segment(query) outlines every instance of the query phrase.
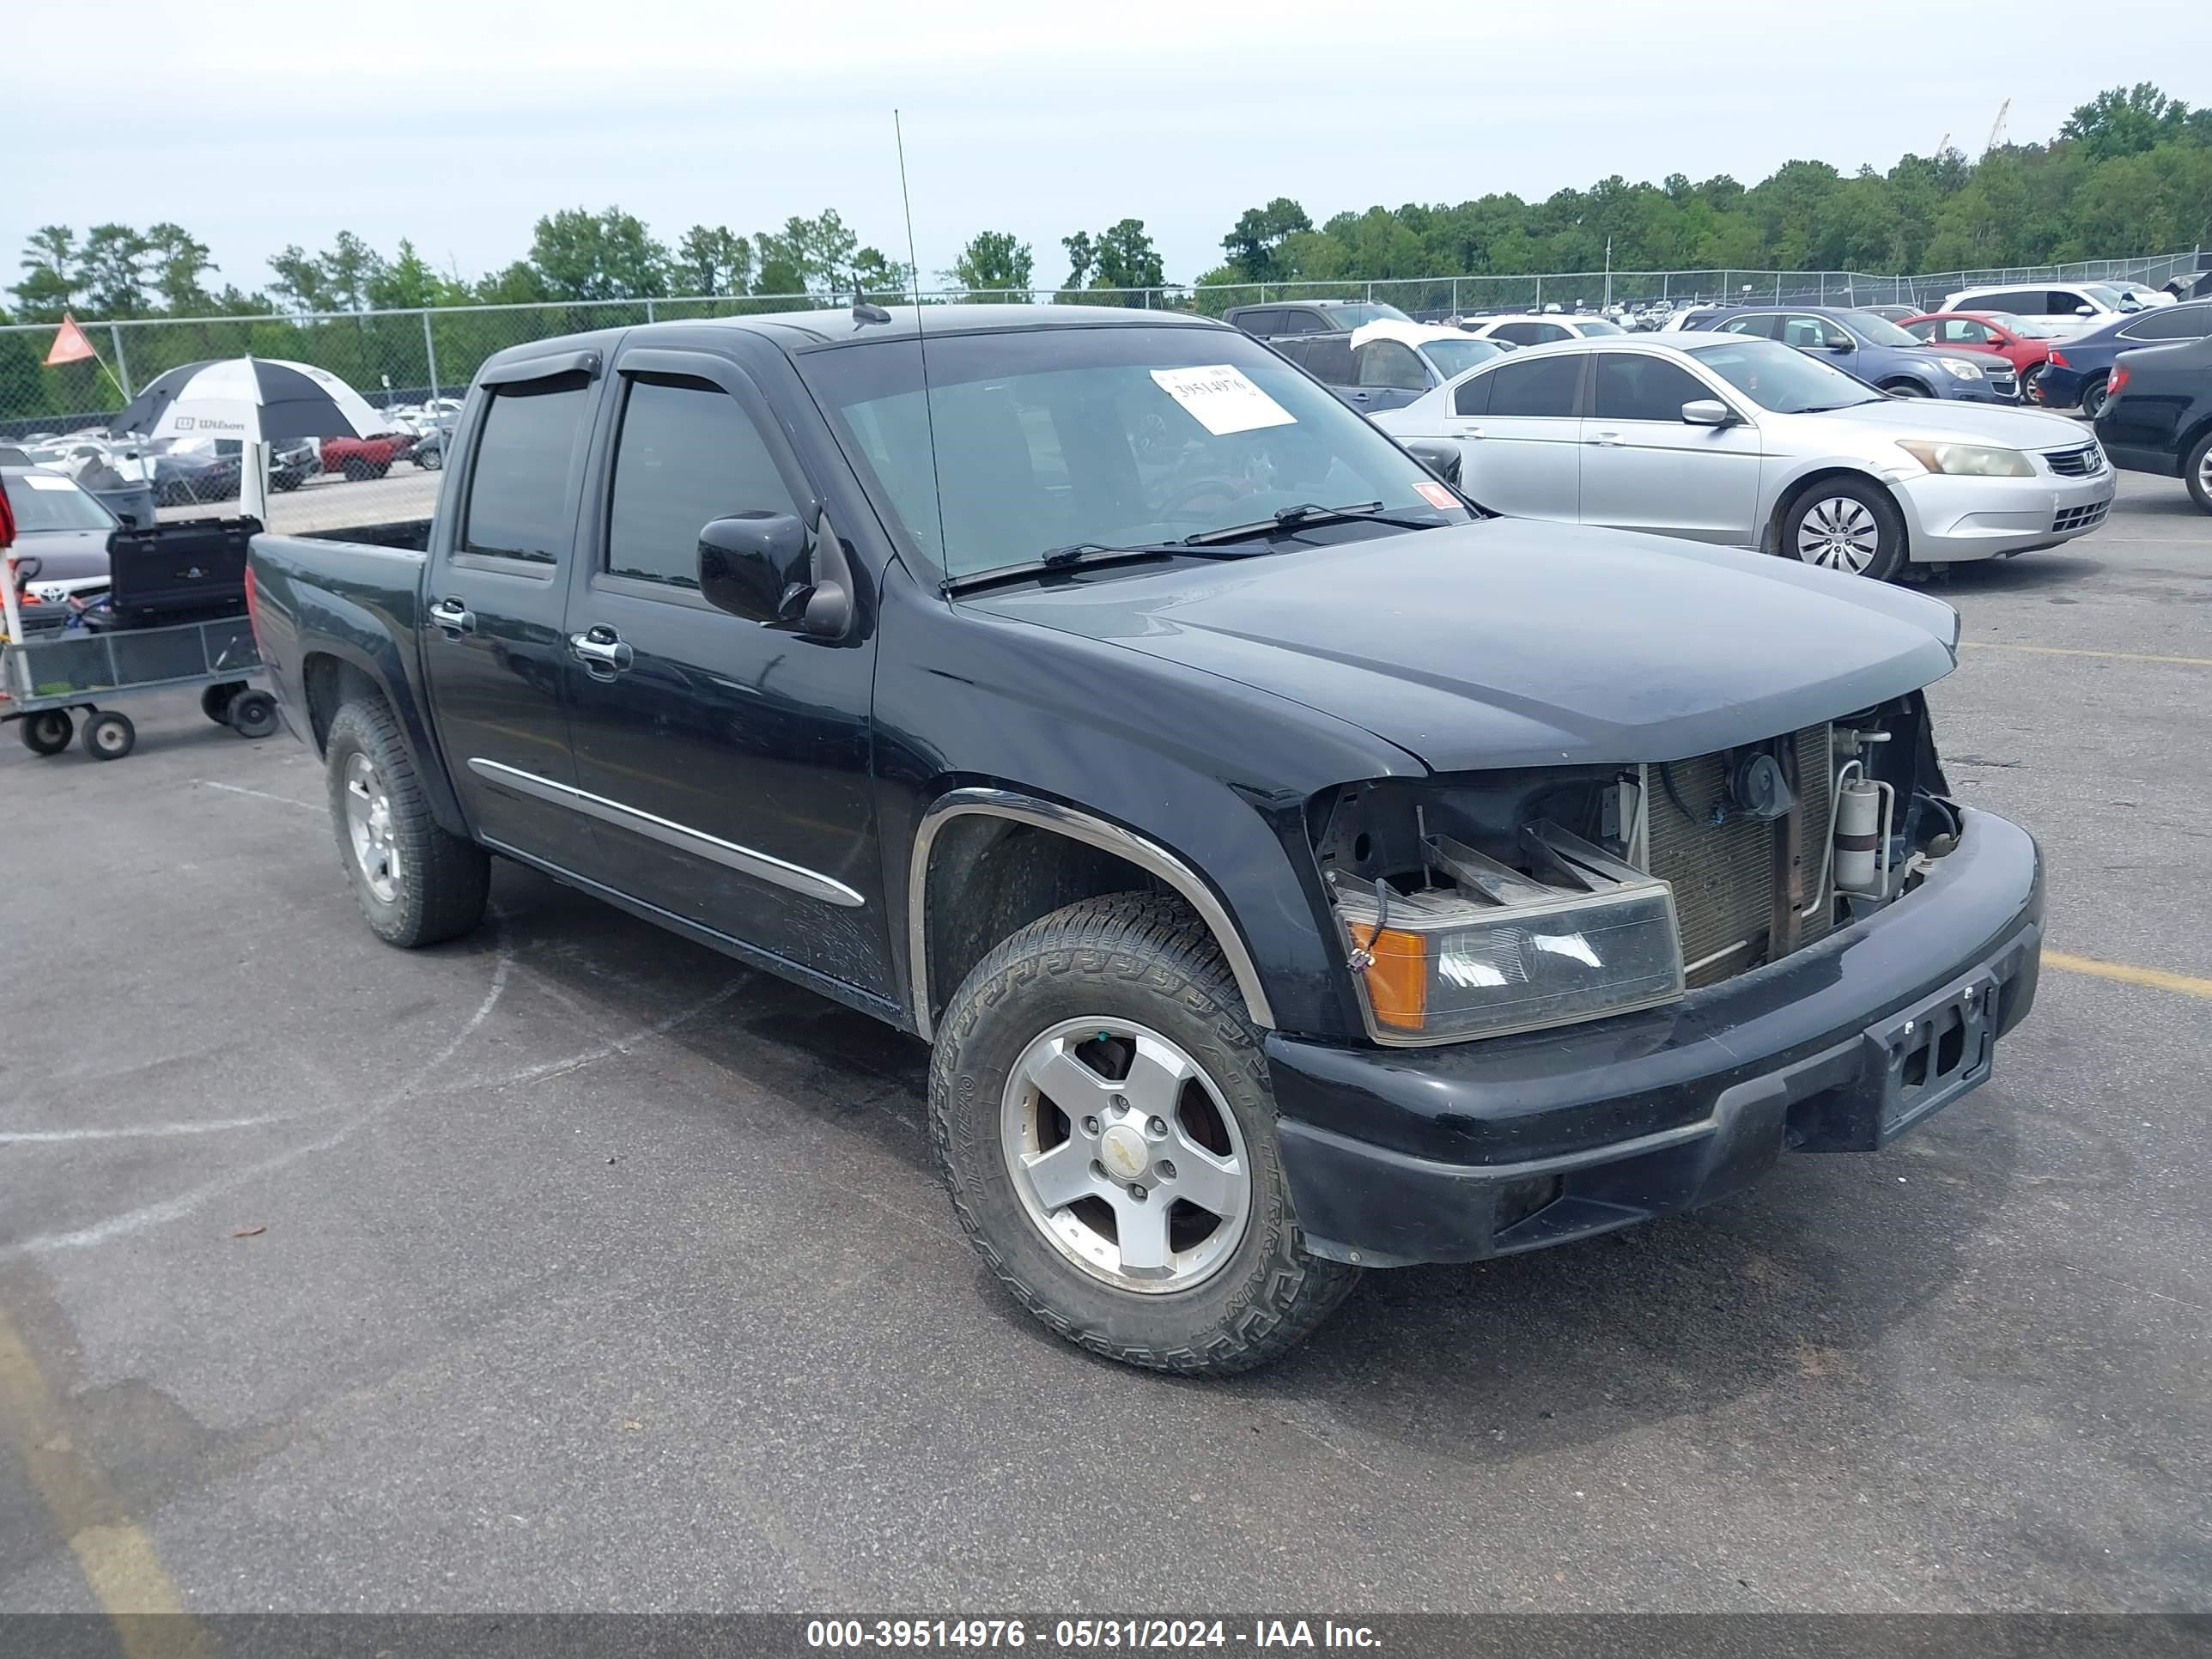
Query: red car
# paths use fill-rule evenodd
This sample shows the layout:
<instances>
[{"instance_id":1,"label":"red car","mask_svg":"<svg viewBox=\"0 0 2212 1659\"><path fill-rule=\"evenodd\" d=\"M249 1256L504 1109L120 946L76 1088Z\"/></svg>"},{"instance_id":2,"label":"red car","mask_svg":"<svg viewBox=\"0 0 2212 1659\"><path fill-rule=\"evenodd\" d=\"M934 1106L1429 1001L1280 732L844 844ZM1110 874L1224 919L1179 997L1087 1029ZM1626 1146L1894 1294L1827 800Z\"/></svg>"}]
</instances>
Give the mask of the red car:
<instances>
[{"instance_id":1,"label":"red car","mask_svg":"<svg viewBox=\"0 0 2212 1659\"><path fill-rule=\"evenodd\" d=\"M1907 319L1899 325L1922 342L1938 346L1954 346L1992 352L2010 362L2019 377L2023 398L2033 398L2034 384L2048 359L2057 335L2042 332L2047 319L2023 318L2000 311L1926 313Z\"/></svg>"},{"instance_id":2,"label":"red car","mask_svg":"<svg viewBox=\"0 0 2212 1659\"><path fill-rule=\"evenodd\" d=\"M332 437L322 440L320 450L323 471L341 472L349 478L357 481L386 476L392 461L404 454L415 441L410 435L396 434L362 438Z\"/></svg>"}]
</instances>

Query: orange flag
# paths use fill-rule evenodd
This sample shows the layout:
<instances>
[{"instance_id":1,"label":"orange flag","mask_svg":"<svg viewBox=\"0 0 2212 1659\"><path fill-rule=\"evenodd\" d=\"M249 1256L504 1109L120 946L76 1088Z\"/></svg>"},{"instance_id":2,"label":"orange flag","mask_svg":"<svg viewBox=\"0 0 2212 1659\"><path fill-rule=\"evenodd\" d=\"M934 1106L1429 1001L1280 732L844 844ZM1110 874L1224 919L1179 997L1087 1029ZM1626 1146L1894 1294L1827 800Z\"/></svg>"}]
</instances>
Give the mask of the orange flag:
<instances>
[{"instance_id":1,"label":"orange flag","mask_svg":"<svg viewBox=\"0 0 2212 1659\"><path fill-rule=\"evenodd\" d=\"M49 367L95 357L97 353L82 330L69 314L65 313L64 323L58 331L45 362Z\"/></svg>"}]
</instances>

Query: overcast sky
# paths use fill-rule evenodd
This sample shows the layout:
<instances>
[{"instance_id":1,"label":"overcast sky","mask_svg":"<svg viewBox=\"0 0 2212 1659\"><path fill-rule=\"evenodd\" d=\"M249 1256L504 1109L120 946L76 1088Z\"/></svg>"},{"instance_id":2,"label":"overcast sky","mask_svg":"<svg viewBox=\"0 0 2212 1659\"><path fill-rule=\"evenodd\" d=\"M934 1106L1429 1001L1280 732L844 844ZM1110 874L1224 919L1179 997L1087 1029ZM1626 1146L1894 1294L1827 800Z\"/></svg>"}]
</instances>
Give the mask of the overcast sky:
<instances>
[{"instance_id":1,"label":"overcast sky","mask_svg":"<svg viewBox=\"0 0 2212 1659\"><path fill-rule=\"evenodd\" d=\"M2212 13L2197 5L2084 11L2078 0L2011 0L1995 27L1948 33L1927 5L1875 1L1830 16L1632 4L1366 8L1340 4L994 5L571 3L283 8L128 4L107 9L95 45L78 13L52 6L12 19L0 115L0 242L9 263L35 226L175 219L210 245L223 281L264 286L268 256L291 242L317 250L349 228L387 253L404 234L435 264L472 276L520 256L541 214L619 203L671 243L695 221L751 232L834 205L864 241L904 257L890 109L902 108L921 266L933 276L977 229L1009 229L1034 246L1040 283L1065 276L1060 237L1133 216L1146 222L1176 281L1220 262L1219 240L1243 208L1286 193L1312 214L1512 191L1534 199L1618 172L1632 180L1726 172L1749 184L1794 156L1882 168L1945 137L1975 155L2007 97L2010 137L2041 139L2099 88L2148 78L2194 105L2212 100Z\"/></svg>"}]
</instances>

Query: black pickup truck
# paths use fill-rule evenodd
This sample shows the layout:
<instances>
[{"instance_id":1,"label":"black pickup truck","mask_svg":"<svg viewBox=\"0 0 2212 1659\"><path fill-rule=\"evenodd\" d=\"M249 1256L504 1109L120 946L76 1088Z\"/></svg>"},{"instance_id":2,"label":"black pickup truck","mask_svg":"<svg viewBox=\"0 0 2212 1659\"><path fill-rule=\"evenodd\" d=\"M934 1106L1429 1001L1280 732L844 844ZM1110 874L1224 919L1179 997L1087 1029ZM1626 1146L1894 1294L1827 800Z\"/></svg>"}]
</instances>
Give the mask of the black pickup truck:
<instances>
[{"instance_id":1,"label":"black pickup truck","mask_svg":"<svg viewBox=\"0 0 2212 1659\"><path fill-rule=\"evenodd\" d=\"M1177 1372L1229 1372L1279 1355L1317 1325L1364 1267L1471 1260L1583 1238L1736 1191L1788 1151L1874 1150L1978 1084L2035 994L2044 893L2037 847L2020 828L1947 799L1922 689L1954 666L1955 614L1922 595L1748 553L1489 514L1259 342L1204 319L1079 307L945 307L662 324L517 347L489 361L467 395L436 520L357 542L257 537L250 588L262 650L287 720L325 758L340 855L371 926L396 945L425 945L477 925L492 854L519 860L747 963L793 979L932 1042L932 1134L958 1218L1009 1291L1059 1333L1104 1355Z\"/></svg>"}]
</instances>

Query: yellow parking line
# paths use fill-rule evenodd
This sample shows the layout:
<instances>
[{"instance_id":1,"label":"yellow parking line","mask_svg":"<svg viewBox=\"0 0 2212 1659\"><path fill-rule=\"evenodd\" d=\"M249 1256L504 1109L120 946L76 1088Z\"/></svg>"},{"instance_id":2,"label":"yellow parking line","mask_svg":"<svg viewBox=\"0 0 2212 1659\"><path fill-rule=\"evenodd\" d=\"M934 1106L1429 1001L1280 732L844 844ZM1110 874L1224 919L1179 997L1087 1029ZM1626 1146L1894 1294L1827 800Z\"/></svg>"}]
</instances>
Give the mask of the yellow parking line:
<instances>
[{"instance_id":1,"label":"yellow parking line","mask_svg":"<svg viewBox=\"0 0 2212 1659\"><path fill-rule=\"evenodd\" d=\"M2197 977L2130 963L2110 962L2045 949L2041 959L2044 964L2069 971L2212 1000L2212 978Z\"/></svg>"},{"instance_id":2,"label":"yellow parking line","mask_svg":"<svg viewBox=\"0 0 2212 1659\"><path fill-rule=\"evenodd\" d=\"M2075 657L2098 658L2149 663L2171 664L2212 667L2212 658L2139 653L1990 641L1960 641L1961 647Z\"/></svg>"},{"instance_id":3,"label":"yellow parking line","mask_svg":"<svg viewBox=\"0 0 2212 1659\"><path fill-rule=\"evenodd\" d=\"M204 1628L187 1616L181 1592L163 1567L150 1538L124 1510L100 1469L72 1445L61 1407L4 1310L0 1310L0 1415L58 1533L65 1538L95 1599L112 1620L125 1659L212 1659L215 1650Z\"/></svg>"}]
</instances>

